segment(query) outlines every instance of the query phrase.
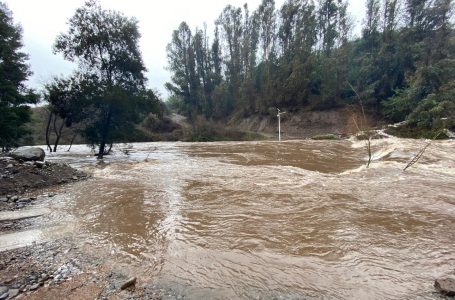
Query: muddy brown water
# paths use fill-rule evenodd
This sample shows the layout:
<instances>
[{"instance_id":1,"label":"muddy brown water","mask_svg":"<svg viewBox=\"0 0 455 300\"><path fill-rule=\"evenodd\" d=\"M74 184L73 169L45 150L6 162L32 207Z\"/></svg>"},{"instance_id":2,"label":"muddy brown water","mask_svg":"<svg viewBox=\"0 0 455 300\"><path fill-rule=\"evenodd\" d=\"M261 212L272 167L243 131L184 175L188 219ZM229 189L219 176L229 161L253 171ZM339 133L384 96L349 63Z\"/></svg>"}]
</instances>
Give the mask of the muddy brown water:
<instances>
[{"instance_id":1,"label":"muddy brown water","mask_svg":"<svg viewBox=\"0 0 455 300\"><path fill-rule=\"evenodd\" d=\"M363 142L345 141L229 142L211 143L149 143L117 146L116 154L98 164L86 146L75 146L73 151L54 154L49 159L53 161L65 161L94 175L93 179L61 188L57 196L43 205L51 210L52 225L73 224L72 233L81 240L109 250L118 262L133 269L137 275L149 278L163 286L175 289L190 299L235 299L239 298L318 299L439 299L432 286L435 278L455 271L455 143L451 141L434 142L416 165L403 172L404 165L424 145L423 141L390 138L373 142L374 160L369 170L365 168L366 154Z\"/></svg>"}]
</instances>

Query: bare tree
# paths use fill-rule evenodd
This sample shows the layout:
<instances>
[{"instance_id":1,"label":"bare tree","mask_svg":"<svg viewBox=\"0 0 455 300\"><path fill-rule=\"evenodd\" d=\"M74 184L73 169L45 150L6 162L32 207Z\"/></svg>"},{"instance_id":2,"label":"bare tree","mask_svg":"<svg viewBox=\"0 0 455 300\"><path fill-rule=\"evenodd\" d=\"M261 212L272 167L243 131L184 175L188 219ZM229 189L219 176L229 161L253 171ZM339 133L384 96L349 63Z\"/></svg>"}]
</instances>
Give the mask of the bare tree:
<instances>
[{"instance_id":1,"label":"bare tree","mask_svg":"<svg viewBox=\"0 0 455 300\"><path fill-rule=\"evenodd\" d=\"M354 116L353 120L358 132L363 134L366 148L368 155L368 161L366 166L367 168L369 167L372 160L372 152L371 145L372 131L368 126L363 103L361 98L357 91L355 89L350 82L347 82L350 87L352 90L356 95L359 101L359 105L361 109L361 112L362 116L360 126L359 125L355 117Z\"/></svg>"}]
</instances>

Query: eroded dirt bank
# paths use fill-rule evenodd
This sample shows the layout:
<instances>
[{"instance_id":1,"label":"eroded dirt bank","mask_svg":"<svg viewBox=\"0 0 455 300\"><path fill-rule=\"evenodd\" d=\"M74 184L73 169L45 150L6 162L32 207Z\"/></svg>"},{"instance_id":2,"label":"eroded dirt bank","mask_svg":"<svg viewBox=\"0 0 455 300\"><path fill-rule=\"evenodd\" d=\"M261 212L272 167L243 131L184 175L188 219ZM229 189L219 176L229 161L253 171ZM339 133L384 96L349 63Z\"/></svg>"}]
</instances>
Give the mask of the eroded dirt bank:
<instances>
[{"instance_id":1,"label":"eroded dirt bank","mask_svg":"<svg viewBox=\"0 0 455 300\"><path fill-rule=\"evenodd\" d=\"M21 162L9 157L0 157L0 198L4 198L8 195L12 197L35 190L79 180L84 179L87 177L84 173L77 170L63 163L37 162Z\"/></svg>"},{"instance_id":2,"label":"eroded dirt bank","mask_svg":"<svg viewBox=\"0 0 455 300\"><path fill-rule=\"evenodd\" d=\"M283 139L299 139L310 138L314 136L328 134L335 134L343 136L347 136L358 132L357 126L354 121L355 118L359 123L360 112L346 108L341 108L325 111L306 111L286 112L281 117L281 131ZM275 112L271 115L253 115L248 117L235 115L226 123L231 127L242 131L258 133L270 137L276 138L278 130L277 118ZM368 116L367 119L368 124L360 124L359 126L373 127L382 124L372 116Z\"/></svg>"}]
</instances>

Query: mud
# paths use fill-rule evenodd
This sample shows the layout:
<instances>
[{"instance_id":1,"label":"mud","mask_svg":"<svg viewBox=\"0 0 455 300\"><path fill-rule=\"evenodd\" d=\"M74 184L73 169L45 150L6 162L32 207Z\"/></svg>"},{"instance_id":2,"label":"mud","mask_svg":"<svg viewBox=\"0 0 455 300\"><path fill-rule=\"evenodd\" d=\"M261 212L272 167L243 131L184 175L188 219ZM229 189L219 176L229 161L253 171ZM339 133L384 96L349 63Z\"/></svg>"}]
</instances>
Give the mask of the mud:
<instances>
[{"instance_id":1,"label":"mud","mask_svg":"<svg viewBox=\"0 0 455 300\"><path fill-rule=\"evenodd\" d=\"M8 195L17 195L43 188L57 185L79 180L87 178L85 174L63 163L51 163L47 162L43 165L39 165L32 162L21 162L5 157L0 157L0 198L3 198Z\"/></svg>"}]
</instances>

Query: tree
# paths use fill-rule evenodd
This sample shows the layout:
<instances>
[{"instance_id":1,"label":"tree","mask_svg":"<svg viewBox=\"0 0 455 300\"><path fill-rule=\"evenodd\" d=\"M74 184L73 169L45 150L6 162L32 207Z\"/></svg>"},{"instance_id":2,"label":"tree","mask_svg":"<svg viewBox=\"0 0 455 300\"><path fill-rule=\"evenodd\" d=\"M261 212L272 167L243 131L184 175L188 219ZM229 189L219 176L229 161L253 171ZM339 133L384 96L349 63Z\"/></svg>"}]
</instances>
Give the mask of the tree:
<instances>
[{"instance_id":1,"label":"tree","mask_svg":"<svg viewBox=\"0 0 455 300\"><path fill-rule=\"evenodd\" d=\"M243 80L243 73L241 49L242 49L242 41L244 30L242 22L242 12L241 8L237 8L230 5L226 6L216 22L216 23L221 29L222 40L224 48L226 71L226 79L229 89L229 94L225 103L225 114L231 113L235 108L240 97L240 87Z\"/></svg>"},{"instance_id":2,"label":"tree","mask_svg":"<svg viewBox=\"0 0 455 300\"><path fill-rule=\"evenodd\" d=\"M420 1L409 1L407 11L408 27L403 33L409 45L405 48L411 48L413 53L412 60L413 73L408 76L407 85L403 87L394 95L385 101L383 105L386 117L393 121L401 121L406 120L409 126L420 129L435 130L447 126L453 126L453 120L454 102L451 98L454 93L455 65L453 30L450 21L453 8L450 0L435 1L430 4ZM445 118L448 122L442 122Z\"/></svg>"},{"instance_id":3,"label":"tree","mask_svg":"<svg viewBox=\"0 0 455 300\"><path fill-rule=\"evenodd\" d=\"M186 113L191 120L194 117L200 109L200 102L198 96L198 92L200 83L197 77L196 62L192 32L186 23L182 22L177 30L174 31L172 35L172 42L167 45L167 54L169 65L169 69L173 72L172 83L167 83L166 88L174 94L182 98L185 106Z\"/></svg>"},{"instance_id":4,"label":"tree","mask_svg":"<svg viewBox=\"0 0 455 300\"><path fill-rule=\"evenodd\" d=\"M362 32L364 38L367 38L378 33L379 32L380 18L380 5L379 0L367 0L366 3L366 15L364 21L364 26Z\"/></svg>"},{"instance_id":5,"label":"tree","mask_svg":"<svg viewBox=\"0 0 455 300\"><path fill-rule=\"evenodd\" d=\"M398 24L398 18L399 4L398 0L385 0L384 2L383 13L383 17L382 22L383 20L382 28L383 34L383 38L385 42L390 42Z\"/></svg>"},{"instance_id":6,"label":"tree","mask_svg":"<svg viewBox=\"0 0 455 300\"><path fill-rule=\"evenodd\" d=\"M200 105L201 113L204 113L207 117L211 116L213 109L213 103L211 95L213 91L214 87L213 81L212 64L211 55L208 42L208 38L206 30L206 25L204 30L196 30L193 41L193 45L195 53L196 69L197 76L200 83L200 90L198 93L201 104Z\"/></svg>"},{"instance_id":7,"label":"tree","mask_svg":"<svg viewBox=\"0 0 455 300\"><path fill-rule=\"evenodd\" d=\"M31 73L27 64L27 55L21 51L22 45L22 28L18 25L14 24L11 11L0 1L0 146L4 152L17 144L19 139L27 133L24 124L30 121L31 110L26 104L32 104L38 102L38 96L30 89L26 88L25 82Z\"/></svg>"},{"instance_id":8,"label":"tree","mask_svg":"<svg viewBox=\"0 0 455 300\"><path fill-rule=\"evenodd\" d=\"M68 78L54 78L50 83L45 85L44 99L49 103L49 113L46 131L46 141L48 148L51 152L56 152L62 133L64 127L77 127L73 125L79 125L92 115L90 101L86 96L91 93L88 89L91 83L90 78L84 78L83 74L77 73ZM55 134L55 140L53 150L50 144L50 136L52 127ZM78 128L74 130L76 134L80 134L80 132L85 127L77 126ZM58 126L56 124L60 122Z\"/></svg>"},{"instance_id":9,"label":"tree","mask_svg":"<svg viewBox=\"0 0 455 300\"><path fill-rule=\"evenodd\" d=\"M336 41L339 35L337 30L338 12L338 6L335 0L319 0L319 8L318 12L319 30L321 50L323 51L326 56L330 56L336 45Z\"/></svg>"},{"instance_id":10,"label":"tree","mask_svg":"<svg viewBox=\"0 0 455 300\"><path fill-rule=\"evenodd\" d=\"M131 127L156 106L158 100L153 91L147 90L145 86L146 80L144 73L146 71L138 45L140 36L136 19L126 17L120 12L102 9L97 0L88 0L82 8L77 9L73 17L69 19L69 32L58 35L53 51L63 54L64 58L78 63L79 71L89 82L84 90L92 108L91 120L84 130L84 134L88 141L94 144L99 144L98 158L102 158L105 153L106 145L123 139L131 133Z\"/></svg>"},{"instance_id":11,"label":"tree","mask_svg":"<svg viewBox=\"0 0 455 300\"><path fill-rule=\"evenodd\" d=\"M257 12L259 21L260 31L260 43L262 47L262 51L263 61L269 61L270 57L274 54L274 50L276 35L276 24L275 1L273 0L263 0L259 7Z\"/></svg>"},{"instance_id":12,"label":"tree","mask_svg":"<svg viewBox=\"0 0 455 300\"><path fill-rule=\"evenodd\" d=\"M453 81L455 70L455 31L453 27L453 0L366 0L366 15L361 37L351 37L352 23L347 12L347 0L285 0L281 8L276 11L274 0L262 0L257 10L250 12L247 5L240 8L227 5L217 20L211 51L208 47L206 31L197 30L183 43L172 42L175 50L169 58L175 86L174 95L184 95L185 86L195 98L188 102L187 110L217 118L224 118L230 115L245 116L256 113L266 114L277 106L284 108L288 111L332 109L350 104L357 98L361 98L367 112L395 121L407 120L409 124L434 128L447 125L453 110ZM189 59L192 52L195 59L182 60L184 51L174 45L186 46ZM196 74L194 81L181 74ZM212 103L211 112L207 112L206 103Z\"/></svg>"}]
</instances>

